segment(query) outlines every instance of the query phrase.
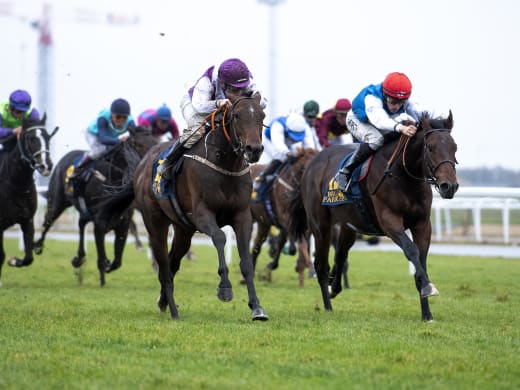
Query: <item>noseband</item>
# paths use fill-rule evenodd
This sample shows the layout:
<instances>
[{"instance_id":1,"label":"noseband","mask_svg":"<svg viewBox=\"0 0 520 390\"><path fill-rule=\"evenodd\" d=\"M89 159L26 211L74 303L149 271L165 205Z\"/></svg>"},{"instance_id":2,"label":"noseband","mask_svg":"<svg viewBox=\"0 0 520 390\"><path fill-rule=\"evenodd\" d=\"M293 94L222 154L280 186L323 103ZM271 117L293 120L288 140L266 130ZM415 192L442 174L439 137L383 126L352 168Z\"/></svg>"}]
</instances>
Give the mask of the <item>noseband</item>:
<instances>
[{"instance_id":1,"label":"noseband","mask_svg":"<svg viewBox=\"0 0 520 390\"><path fill-rule=\"evenodd\" d=\"M242 156L245 155L245 146L243 142L240 138L237 133L235 120L236 116L235 112L234 112L238 104L246 99L254 99L251 97L244 96L237 99L233 104L230 110L229 117L226 122L227 109L224 110L222 121L222 128L226 138L231 144L233 152L238 156ZM226 125L231 128L231 137L227 130Z\"/></svg>"}]
</instances>

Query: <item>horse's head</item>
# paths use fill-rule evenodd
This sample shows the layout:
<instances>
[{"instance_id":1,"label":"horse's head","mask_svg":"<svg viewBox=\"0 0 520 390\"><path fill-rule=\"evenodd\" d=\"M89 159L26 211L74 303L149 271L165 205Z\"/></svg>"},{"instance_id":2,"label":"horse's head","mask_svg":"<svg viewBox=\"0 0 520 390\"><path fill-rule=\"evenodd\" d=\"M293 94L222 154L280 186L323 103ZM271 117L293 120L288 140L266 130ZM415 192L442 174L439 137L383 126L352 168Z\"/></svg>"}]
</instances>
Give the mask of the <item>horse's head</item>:
<instances>
[{"instance_id":1,"label":"horse's head","mask_svg":"<svg viewBox=\"0 0 520 390\"><path fill-rule=\"evenodd\" d=\"M49 176L53 166L50 153L50 140L56 133L58 129L57 126L51 134L48 133L45 126L46 118L46 113L41 120L36 120L29 118L24 118L22 125L22 131L18 141L18 144L22 159L30 165L32 169L36 169L42 176Z\"/></svg>"},{"instance_id":2,"label":"horse's head","mask_svg":"<svg viewBox=\"0 0 520 390\"><path fill-rule=\"evenodd\" d=\"M140 157L142 158L147 151L153 146L159 142L159 137L154 136L150 130L140 126L133 128L129 128L130 137L128 141Z\"/></svg>"},{"instance_id":3,"label":"horse's head","mask_svg":"<svg viewBox=\"0 0 520 390\"><path fill-rule=\"evenodd\" d=\"M424 144L423 160L426 178L435 186L442 197L446 199L452 199L458 188L458 184L455 165L458 164L455 155L457 149L457 145L451 135L451 131L453 127L453 118L450 110L448 118L441 120L425 117L421 119L420 128L422 128ZM420 136L420 132L416 135Z\"/></svg>"},{"instance_id":4,"label":"horse's head","mask_svg":"<svg viewBox=\"0 0 520 390\"><path fill-rule=\"evenodd\" d=\"M231 111L231 117L230 121L231 135L230 133L231 142L236 153L243 154L248 162L253 163L258 161L263 150L262 141L262 136L263 122L265 114L260 104L261 97L258 94L251 97L241 97L234 102Z\"/></svg>"}]
</instances>

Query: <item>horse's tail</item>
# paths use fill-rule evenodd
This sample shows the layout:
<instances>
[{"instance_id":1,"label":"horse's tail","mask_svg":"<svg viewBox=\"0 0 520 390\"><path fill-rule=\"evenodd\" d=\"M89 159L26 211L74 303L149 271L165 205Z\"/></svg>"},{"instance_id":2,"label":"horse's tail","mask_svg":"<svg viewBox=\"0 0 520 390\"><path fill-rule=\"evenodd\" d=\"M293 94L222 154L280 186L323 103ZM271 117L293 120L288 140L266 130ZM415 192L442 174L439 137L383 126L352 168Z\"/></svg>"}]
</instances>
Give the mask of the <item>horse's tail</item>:
<instances>
[{"instance_id":1,"label":"horse's tail","mask_svg":"<svg viewBox=\"0 0 520 390\"><path fill-rule=\"evenodd\" d=\"M308 229L307 222L307 218L303 202L300 184L294 190L290 191L288 195L289 201L288 216L289 214L289 222L288 229L289 233L294 239L299 240L304 239Z\"/></svg>"}]
</instances>

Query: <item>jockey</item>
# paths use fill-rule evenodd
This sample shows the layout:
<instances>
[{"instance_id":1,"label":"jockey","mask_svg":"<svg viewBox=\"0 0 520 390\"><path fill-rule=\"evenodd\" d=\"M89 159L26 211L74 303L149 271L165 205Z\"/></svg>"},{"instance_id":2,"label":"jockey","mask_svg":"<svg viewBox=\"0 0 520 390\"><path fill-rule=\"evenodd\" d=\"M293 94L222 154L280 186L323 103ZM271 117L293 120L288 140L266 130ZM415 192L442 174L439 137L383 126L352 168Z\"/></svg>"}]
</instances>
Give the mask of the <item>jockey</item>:
<instances>
[{"instance_id":1,"label":"jockey","mask_svg":"<svg viewBox=\"0 0 520 390\"><path fill-rule=\"evenodd\" d=\"M173 118L170 109L164 104L156 110L154 109L147 109L138 116L138 125L151 131L153 135L159 138L168 133L174 141L179 138L179 132L177 124Z\"/></svg>"},{"instance_id":2,"label":"jockey","mask_svg":"<svg viewBox=\"0 0 520 390\"><path fill-rule=\"evenodd\" d=\"M347 115L351 108L351 103L347 98L338 99L334 107L325 111L321 116L319 116L316 122L316 129L320 142L323 147L328 147L332 145L343 144L349 143L345 139L348 132L346 121Z\"/></svg>"},{"instance_id":3,"label":"jockey","mask_svg":"<svg viewBox=\"0 0 520 390\"><path fill-rule=\"evenodd\" d=\"M219 65L209 67L192 87L186 92L181 101L180 106L183 116L187 124L187 128L166 158L163 164L158 167L158 172L166 179L170 179L169 171L176 161L185 151L193 146L203 136L199 129L206 116L221 107L231 108L234 101L241 96L251 96L259 93L253 81L252 75L245 63L236 57L226 60ZM266 108L266 100L262 97L261 104L262 108Z\"/></svg>"},{"instance_id":4,"label":"jockey","mask_svg":"<svg viewBox=\"0 0 520 390\"><path fill-rule=\"evenodd\" d=\"M417 132L416 124L424 111L420 109L417 104L409 101L412 90L412 85L408 77L402 73L394 72L387 75L382 83L365 87L354 99L352 109L347 116L347 126L352 135L361 142L346 164L338 173L337 178L339 188L346 193L350 183L349 178L354 169L364 161L371 154L384 145L384 135L395 132L411 137Z\"/></svg>"},{"instance_id":5,"label":"jockey","mask_svg":"<svg viewBox=\"0 0 520 390\"><path fill-rule=\"evenodd\" d=\"M0 139L4 138L14 133L17 137L21 134L22 127L21 127L23 119L29 117L37 120L41 119L39 113L35 108L31 108L32 99L28 92L24 90L15 90L10 96L8 101L0 103Z\"/></svg>"},{"instance_id":6,"label":"jockey","mask_svg":"<svg viewBox=\"0 0 520 390\"><path fill-rule=\"evenodd\" d=\"M320 109L319 104L313 100L308 100L303 106L303 115L306 121L310 128L312 136L313 136L314 144L313 148L317 150L317 151L321 151L322 149L317 133L316 126L317 117L319 113Z\"/></svg>"},{"instance_id":7,"label":"jockey","mask_svg":"<svg viewBox=\"0 0 520 390\"><path fill-rule=\"evenodd\" d=\"M113 101L109 109L104 109L98 114L97 118L90 123L86 130L86 138L91 150L83 155L83 158L70 176L70 178L77 178L87 163L99 157L116 144L126 141L129 137L127 133L129 127L134 127L135 123L130 113L130 104L124 99L119 98Z\"/></svg>"},{"instance_id":8,"label":"jockey","mask_svg":"<svg viewBox=\"0 0 520 390\"><path fill-rule=\"evenodd\" d=\"M260 189L265 181L270 178L269 176L273 175L280 166L296 153L299 148L314 148L314 142L310 128L305 119L300 113L292 113L287 116L282 116L277 118L264 130L262 138L262 143L264 147L263 156L272 159L269 164L256 178L254 182L254 190Z\"/></svg>"}]
</instances>

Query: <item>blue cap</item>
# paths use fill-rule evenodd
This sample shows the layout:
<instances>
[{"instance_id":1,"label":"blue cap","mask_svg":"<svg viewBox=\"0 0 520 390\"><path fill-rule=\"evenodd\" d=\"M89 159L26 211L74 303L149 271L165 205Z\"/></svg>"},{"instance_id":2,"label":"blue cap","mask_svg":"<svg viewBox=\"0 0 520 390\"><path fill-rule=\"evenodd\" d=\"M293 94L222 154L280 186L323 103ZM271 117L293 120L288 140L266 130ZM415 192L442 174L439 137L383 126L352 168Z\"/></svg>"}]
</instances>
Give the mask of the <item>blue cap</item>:
<instances>
[{"instance_id":1,"label":"blue cap","mask_svg":"<svg viewBox=\"0 0 520 390\"><path fill-rule=\"evenodd\" d=\"M16 110L25 112L28 111L31 105L31 97L27 91L23 90L15 90L15 91L11 93L9 100L10 105Z\"/></svg>"},{"instance_id":2,"label":"blue cap","mask_svg":"<svg viewBox=\"0 0 520 390\"><path fill-rule=\"evenodd\" d=\"M128 102L124 99L119 98L113 101L110 109L112 114L126 115L130 115L130 106Z\"/></svg>"},{"instance_id":3,"label":"blue cap","mask_svg":"<svg viewBox=\"0 0 520 390\"><path fill-rule=\"evenodd\" d=\"M157 108L157 118L166 121L170 121L172 116L171 111L166 105L167 104L163 104L158 110Z\"/></svg>"}]
</instances>

